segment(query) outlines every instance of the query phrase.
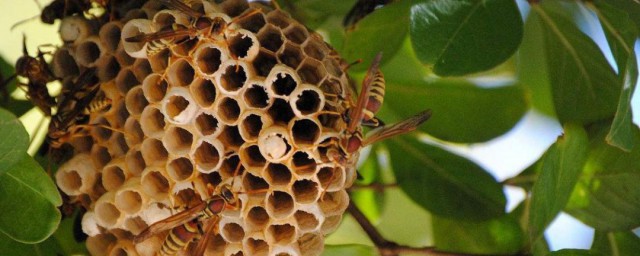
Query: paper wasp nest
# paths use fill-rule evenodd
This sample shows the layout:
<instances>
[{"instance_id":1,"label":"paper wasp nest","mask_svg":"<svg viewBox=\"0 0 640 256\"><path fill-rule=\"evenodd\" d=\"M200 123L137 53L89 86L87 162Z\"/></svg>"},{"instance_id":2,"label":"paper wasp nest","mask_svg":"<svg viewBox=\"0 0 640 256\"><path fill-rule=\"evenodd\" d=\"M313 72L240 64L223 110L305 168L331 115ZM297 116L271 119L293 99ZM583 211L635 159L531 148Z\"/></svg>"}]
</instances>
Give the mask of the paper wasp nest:
<instances>
[{"instance_id":1,"label":"paper wasp nest","mask_svg":"<svg viewBox=\"0 0 640 256\"><path fill-rule=\"evenodd\" d=\"M154 255L159 251L167 231L136 245L132 239L150 225L191 207L210 197L207 185L234 184L233 190L241 201L241 208L222 210L216 233L207 246L207 255L318 255L322 252L324 235L336 229L349 202L345 188L350 186L355 178L354 166L343 166L327 157L327 149L339 147L334 142L347 125L340 114L346 111L346 91L350 90L341 58L318 36L280 10L273 10L264 4L241 1L224 1L220 4L206 1L189 1L195 10L202 10L210 17L221 17L230 23L222 35L195 38L148 55L150 44L124 42L125 38L154 32L174 22L189 26L189 17L177 10L165 9L153 0L138 9L130 9L123 19L100 23L73 16L63 19L60 32L65 44L55 54L52 66L57 76L72 79L83 69L96 67L101 89L112 104L108 110L91 114L89 124L96 124L87 137L73 139L74 157L61 166L56 176L59 187L68 195L90 201L90 206L82 221L83 231L89 235L87 243L90 253L98 255ZM257 14L234 20L237 16L259 9ZM242 165L240 175L233 177L238 164Z\"/></svg>"}]
</instances>

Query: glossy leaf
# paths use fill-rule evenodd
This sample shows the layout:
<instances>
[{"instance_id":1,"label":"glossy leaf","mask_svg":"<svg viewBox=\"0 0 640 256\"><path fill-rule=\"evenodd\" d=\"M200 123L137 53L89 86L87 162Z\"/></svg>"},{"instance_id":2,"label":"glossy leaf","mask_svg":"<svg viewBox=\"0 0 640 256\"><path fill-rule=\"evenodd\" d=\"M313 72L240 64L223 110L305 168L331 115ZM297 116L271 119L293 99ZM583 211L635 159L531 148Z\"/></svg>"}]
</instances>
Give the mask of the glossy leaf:
<instances>
[{"instance_id":1,"label":"glossy leaf","mask_svg":"<svg viewBox=\"0 0 640 256\"><path fill-rule=\"evenodd\" d=\"M549 256L600 256L601 254L588 251L590 250L572 249L562 249L564 250L555 251L548 254L546 255Z\"/></svg>"},{"instance_id":2,"label":"glossy leaf","mask_svg":"<svg viewBox=\"0 0 640 256\"><path fill-rule=\"evenodd\" d=\"M434 73L443 76L453 76L469 74L490 69L507 60L516 50L522 39L523 30L522 19L515 1L509 0L441 0L439 1L421 1L411 8L411 26L410 33L412 42L417 55L422 62L433 66Z\"/></svg>"},{"instance_id":3,"label":"glossy leaf","mask_svg":"<svg viewBox=\"0 0 640 256\"><path fill-rule=\"evenodd\" d=\"M362 59L362 63L352 67L350 71L363 71L367 69L373 59L379 52L383 52L383 57L382 62L384 63L391 59L401 47L409 28L409 20L407 15L410 7L410 1L402 1L396 3L390 4L373 12L373 13L361 20L352 31L348 31L346 35L345 42L341 51L342 57L349 62Z\"/></svg>"},{"instance_id":4,"label":"glossy leaf","mask_svg":"<svg viewBox=\"0 0 640 256\"><path fill-rule=\"evenodd\" d=\"M637 254L640 250L640 238L632 232L628 231L624 232L615 232L611 233L596 231L591 249L593 252L597 252L606 255L632 255Z\"/></svg>"},{"instance_id":5,"label":"glossy leaf","mask_svg":"<svg viewBox=\"0 0 640 256\"><path fill-rule=\"evenodd\" d=\"M0 175L8 171L11 166L21 160L22 156L22 153L27 151L29 143L29 136L21 123L14 115L7 111L0 108L0 164Z\"/></svg>"},{"instance_id":6,"label":"glossy leaf","mask_svg":"<svg viewBox=\"0 0 640 256\"><path fill-rule=\"evenodd\" d=\"M529 211L530 218L528 223L531 242L537 240L542 234L548 225L566 205L573 190L578 180L586 159L587 154L588 138L586 133L580 125L568 124L564 128L564 135L558 139L554 145L545 153L537 167L539 171L538 177L532 189L530 212Z\"/></svg>"},{"instance_id":7,"label":"glossy leaf","mask_svg":"<svg viewBox=\"0 0 640 256\"><path fill-rule=\"evenodd\" d=\"M489 174L478 165L466 159L434 146L425 144L412 137L405 137L393 138L387 142L390 155L390 162L398 184L412 200L435 215L454 219L479 221L504 215L504 209L506 201L501 185Z\"/></svg>"},{"instance_id":8,"label":"glossy leaf","mask_svg":"<svg viewBox=\"0 0 640 256\"><path fill-rule=\"evenodd\" d=\"M355 256L368 256L377 255L377 250L373 247L364 245L354 244L348 245L326 245L322 256L340 256L344 255Z\"/></svg>"},{"instance_id":9,"label":"glossy leaf","mask_svg":"<svg viewBox=\"0 0 640 256\"><path fill-rule=\"evenodd\" d=\"M554 1L543 1L542 4L532 4L531 18L538 22L543 31L544 47L540 52L546 55L545 59L551 85L555 109L557 116L561 122L573 122L588 123L613 116L621 90L620 83L613 70L596 44L586 35L577 28L575 24L558 13L557 3L546 4Z\"/></svg>"},{"instance_id":10,"label":"glossy leaf","mask_svg":"<svg viewBox=\"0 0 640 256\"><path fill-rule=\"evenodd\" d=\"M493 219L481 222L472 222L448 219L441 217L433 216L434 235L435 245L438 250L461 253L484 254L489 255L510 255L516 253L521 249L523 242L523 233L516 219L508 215L497 219Z\"/></svg>"},{"instance_id":11,"label":"glossy leaf","mask_svg":"<svg viewBox=\"0 0 640 256\"><path fill-rule=\"evenodd\" d=\"M623 11L627 12L629 17L636 26L636 27L640 27L640 4L636 3L638 2L634 0L606 0L607 3L616 8L622 11Z\"/></svg>"},{"instance_id":12,"label":"glossy leaf","mask_svg":"<svg viewBox=\"0 0 640 256\"><path fill-rule=\"evenodd\" d=\"M640 147L635 147L631 152L626 152L616 147L607 144L604 138L610 127L598 127L590 145L588 158L582 175L571 196L570 202L567 206L566 211L583 222L601 231L628 230L640 226L640 188L637 184L640 179ZM640 130L636 126L633 131L633 139L636 146L640 141Z\"/></svg>"},{"instance_id":13,"label":"glossy leaf","mask_svg":"<svg viewBox=\"0 0 640 256\"><path fill-rule=\"evenodd\" d=\"M428 72L420 64L407 44L388 64L382 67L386 80L386 93L383 108L378 114L386 123L394 123L426 109L432 109L433 113L431 119L419 128L433 136L446 141L465 143L483 142L501 135L512 129L515 124L519 121L528 109L528 99L525 90L515 82L500 87L488 88L483 88L465 80L453 79L445 79L429 80L425 78Z\"/></svg>"},{"instance_id":14,"label":"glossy leaf","mask_svg":"<svg viewBox=\"0 0 640 256\"><path fill-rule=\"evenodd\" d=\"M315 29L322 25L326 20L332 17L337 17L341 20L355 3L357 0L330 1L320 0L277 0L281 8L283 8L286 12L290 14L297 20L301 22L310 28Z\"/></svg>"},{"instance_id":15,"label":"glossy leaf","mask_svg":"<svg viewBox=\"0 0 640 256\"><path fill-rule=\"evenodd\" d=\"M18 242L1 233L0 234L0 255L20 255L43 256L56 256L61 255L62 251L57 246L57 244L52 241L48 239L42 243L36 244L27 244Z\"/></svg>"},{"instance_id":16,"label":"glossy leaf","mask_svg":"<svg viewBox=\"0 0 640 256\"><path fill-rule=\"evenodd\" d=\"M638 66L635 54L634 47L635 40L638 36L638 30L634 23L630 20L628 14L620 10L613 8L604 1L596 1L595 5L587 4L597 13L616 62L618 67L620 80L623 82L623 89L620 95L619 101L613 123L610 131L606 138L608 143L627 151L633 149L632 128L634 125L632 120L631 105L631 98L635 89L638 79Z\"/></svg>"},{"instance_id":17,"label":"glossy leaf","mask_svg":"<svg viewBox=\"0 0 640 256\"><path fill-rule=\"evenodd\" d=\"M36 243L44 240L54 232L60 221L61 216L57 206L61 205L62 201L54 183L46 174L36 161L24 152L20 160L9 168L9 170L0 175L0 205L11 208L10 212L6 210L0 216L0 232L18 241L26 243Z\"/></svg>"}]
</instances>

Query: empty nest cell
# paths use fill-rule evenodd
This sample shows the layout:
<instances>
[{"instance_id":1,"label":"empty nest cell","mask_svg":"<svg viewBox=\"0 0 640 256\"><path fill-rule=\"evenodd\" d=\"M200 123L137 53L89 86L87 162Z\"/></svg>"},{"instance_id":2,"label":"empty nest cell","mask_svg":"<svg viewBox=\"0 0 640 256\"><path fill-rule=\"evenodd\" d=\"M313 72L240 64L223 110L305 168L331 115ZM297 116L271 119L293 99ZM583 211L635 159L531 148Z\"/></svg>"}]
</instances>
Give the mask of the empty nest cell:
<instances>
[{"instance_id":1,"label":"empty nest cell","mask_svg":"<svg viewBox=\"0 0 640 256\"><path fill-rule=\"evenodd\" d=\"M271 225L267 230L267 234L268 240L274 244L286 245L291 243L295 240L296 236L296 230L294 226L290 224L281 224L279 225Z\"/></svg>"},{"instance_id":2,"label":"empty nest cell","mask_svg":"<svg viewBox=\"0 0 640 256\"><path fill-rule=\"evenodd\" d=\"M221 167L218 172L220 175L222 180L225 180L229 178L235 177L235 175L240 175L242 171L243 170L241 166L240 165L240 159L238 155L230 155L225 158ZM240 167L239 171L240 173L235 173L235 171Z\"/></svg>"},{"instance_id":3,"label":"empty nest cell","mask_svg":"<svg viewBox=\"0 0 640 256\"><path fill-rule=\"evenodd\" d=\"M76 60L79 65L87 67L95 67L98 60L103 54L103 52L100 40L96 36L83 42L78 45L75 51Z\"/></svg>"},{"instance_id":4,"label":"empty nest cell","mask_svg":"<svg viewBox=\"0 0 640 256\"><path fill-rule=\"evenodd\" d=\"M278 10L274 10L274 11L269 12L266 17L268 23L274 25L279 28L283 29L289 26L291 20L288 15L282 11Z\"/></svg>"},{"instance_id":5,"label":"empty nest cell","mask_svg":"<svg viewBox=\"0 0 640 256\"><path fill-rule=\"evenodd\" d=\"M324 97L321 91L316 87L306 86L293 93L291 102L294 110L298 115L307 116L311 115L318 112L323 108L324 102Z\"/></svg>"},{"instance_id":6,"label":"empty nest cell","mask_svg":"<svg viewBox=\"0 0 640 256\"><path fill-rule=\"evenodd\" d=\"M266 77L274 66L278 63L274 53L268 50L261 48L253 62L253 65L254 69L259 76Z\"/></svg>"},{"instance_id":7,"label":"empty nest cell","mask_svg":"<svg viewBox=\"0 0 640 256\"><path fill-rule=\"evenodd\" d=\"M213 143L206 141L201 141L200 145L198 145L195 151L193 158L195 162L197 167L201 172L208 173L212 172L220 167L221 163L221 159L224 155L224 149L222 145L218 143Z\"/></svg>"},{"instance_id":8,"label":"empty nest cell","mask_svg":"<svg viewBox=\"0 0 640 256\"><path fill-rule=\"evenodd\" d=\"M137 150L133 149L128 151L125 158L125 162L129 173L135 176L140 176L143 171L146 167L146 162L145 164L144 159L140 150Z\"/></svg>"},{"instance_id":9,"label":"empty nest cell","mask_svg":"<svg viewBox=\"0 0 640 256\"><path fill-rule=\"evenodd\" d=\"M167 129L165 136L163 138L163 143L168 151L175 155L186 155L190 151L193 141L193 136L191 132L181 127L176 126L172 126Z\"/></svg>"},{"instance_id":10,"label":"empty nest cell","mask_svg":"<svg viewBox=\"0 0 640 256\"><path fill-rule=\"evenodd\" d=\"M160 110L154 107L149 107L145 108L141 115L140 124L142 130L146 136L151 137L160 137L164 134L164 130L166 125L165 121L164 116L160 111Z\"/></svg>"},{"instance_id":11,"label":"empty nest cell","mask_svg":"<svg viewBox=\"0 0 640 256\"><path fill-rule=\"evenodd\" d=\"M127 109L131 115L136 116L141 115L145 107L149 104L144 94L141 86L136 86L130 90L127 94L125 98L125 104Z\"/></svg>"},{"instance_id":12,"label":"empty nest cell","mask_svg":"<svg viewBox=\"0 0 640 256\"><path fill-rule=\"evenodd\" d=\"M292 121L291 128L292 135L294 144L299 147L310 147L315 145L320 135L321 131L319 125L314 120L310 119L298 119Z\"/></svg>"},{"instance_id":13,"label":"empty nest cell","mask_svg":"<svg viewBox=\"0 0 640 256\"><path fill-rule=\"evenodd\" d=\"M257 14L246 17L242 19L236 21L236 24L241 27L245 29L254 33L256 33L266 24L264 16L262 13L257 13Z\"/></svg>"},{"instance_id":14,"label":"empty nest cell","mask_svg":"<svg viewBox=\"0 0 640 256\"><path fill-rule=\"evenodd\" d=\"M236 124L241 113L241 107L237 101L233 98L229 97L223 97L219 102L217 106L217 115L220 119L220 121L228 125L232 125Z\"/></svg>"},{"instance_id":15,"label":"empty nest cell","mask_svg":"<svg viewBox=\"0 0 640 256\"><path fill-rule=\"evenodd\" d=\"M260 239L248 238L245 243L247 248L248 248L248 255L267 255L270 250L270 246L269 245L266 241Z\"/></svg>"},{"instance_id":16,"label":"empty nest cell","mask_svg":"<svg viewBox=\"0 0 640 256\"><path fill-rule=\"evenodd\" d=\"M211 43L207 43L200 46L196 51L194 55L195 57L195 63L197 63L197 66L201 73L208 76L212 76L219 68L222 62L228 58L217 45Z\"/></svg>"},{"instance_id":17,"label":"empty nest cell","mask_svg":"<svg viewBox=\"0 0 640 256\"><path fill-rule=\"evenodd\" d=\"M119 90L122 95L126 95L129 90L135 86L139 84L139 83L136 77L133 72L130 68L120 70L117 76L115 81L117 89Z\"/></svg>"},{"instance_id":18,"label":"empty nest cell","mask_svg":"<svg viewBox=\"0 0 640 256\"><path fill-rule=\"evenodd\" d=\"M270 24L268 24L262 28L259 32L257 36L261 46L266 49L272 52L277 52L284 42L282 34L280 29Z\"/></svg>"},{"instance_id":19,"label":"empty nest cell","mask_svg":"<svg viewBox=\"0 0 640 256\"><path fill-rule=\"evenodd\" d=\"M144 132L143 132L140 124L136 118L130 117L129 117L125 123L124 130L126 134L125 139L126 139L128 144L131 145L140 144L142 141L144 137Z\"/></svg>"},{"instance_id":20,"label":"empty nest cell","mask_svg":"<svg viewBox=\"0 0 640 256\"><path fill-rule=\"evenodd\" d=\"M266 162L266 160L262 155L257 145L245 144L241 147L240 152L240 156L243 162L248 168L250 167L261 168L265 166Z\"/></svg>"},{"instance_id":21,"label":"empty nest cell","mask_svg":"<svg viewBox=\"0 0 640 256\"><path fill-rule=\"evenodd\" d=\"M115 165L107 165L102 171L102 184L104 188L108 191L112 191L117 189L122 186L125 181L127 177L124 170L123 171L123 166Z\"/></svg>"},{"instance_id":22,"label":"empty nest cell","mask_svg":"<svg viewBox=\"0 0 640 256\"><path fill-rule=\"evenodd\" d=\"M123 190L117 192L115 198L115 206L120 210L125 213L130 215L136 213L142 209L143 203L143 195L139 192L135 190Z\"/></svg>"},{"instance_id":23,"label":"empty nest cell","mask_svg":"<svg viewBox=\"0 0 640 256\"><path fill-rule=\"evenodd\" d=\"M191 92L194 97L195 101L203 108L207 108L211 107L214 103L217 95L216 88L213 83L213 82L207 79L197 78L190 87Z\"/></svg>"},{"instance_id":24,"label":"empty nest cell","mask_svg":"<svg viewBox=\"0 0 640 256\"><path fill-rule=\"evenodd\" d=\"M266 209L270 216L271 216L275 219L279 220L284 219L288 217L293 213L294 209L294 200L290 194L286 192L282 191L275 191L269 195L267 201Z\"/></svg>"},{"instance_id":25,"label":"empty nest cell","mask_svg":"<svg viewBox=\"0 0 640 256\"><path fill-rule=\"evenodd\" d=\"M168 162L167 167L167 172L169 176L172 180L177 182L186 180L190 178L193 174L194 168L191 160L185 157L181 157L172 160Z\"/></svg>"},{"instance_id":26,"label":"empty nest cell","mask_svg":"<svg viewBox=\"0 0 640 256\"><path fill-rule=\"evenodd\" d=\"M261 109L266 108L269 104L270 98L266 89L262 85L256 84L252 84L245 90L244 95L244 100L248 107L253 108Z\"/></svg>"},{"instance_id":27,"label":"empty nest cell","mask_svg":"<svg viewBox=\"0 0 640 256\"><path fill-rule=\"evenodd\" d=\"M141 177L141 184L143 189L146 194L155 198L160 198L167 195L170 188L170 184L168 179L166 175L163 170L157 167L153 167L151 168L147 168L143 173Z\"/></svg>"},{"instance_id":28,"label":"empty nest cell","mask_svg":"<svg viewBox=\"0 0 640 256\"><path fill-rule=\"evenodd\" d=\"M114 205L113 200L113 196L114 196L113 192L109 192L105 194L96 202L94 210L96 215L97 222L102 226L109 228L113 228L121 220L122 214L120 210Z\"/></svg>"},{"instance_id":29,"label":"empty nest cell","mask_svg":"<svg viewBox=\"0 0 640 256\"><path fill-rule=\"evenodd\" d=\"M326 75L326 71L322 63L317 60L307 57L302 63L297 70L298 75L299 75L301 80L305 83L313 84L317 84L321 82Z\"/></svg>"},{"instance_id":30,"label":"empty nest cell","mask_svg":"<svg viewBox=\"0 0 640 256\"><path fill-rule=\"evenodd\" d=\"M270 125L269 120L263 121L269 117L264 116L259 112L252 112L250 113L245 113L238 124L240 132L245 141L250 142L254 142L257 140L260 133L263 127Z\"/></svg>"},{"instance_id":31,"label":"empty nest cell","mask_svg":"<svg viewBox=\"0 0 640 256\"><path fill-rule=\"evenodd\" d=\"M247 74L244 66L241 63L233 64L230 62L225 62L226 65L223 66L223 73L221 73L219 78L218 83L221 87L220 87L223 92L230 94L234 94L243 87L247 79Z\"/></svg>"},{"instance_id":32,"label":"empty nest cell","mask_svg":"<svg viewBox=\"0 0 640 256\"><path fill-rule=\"evenodd\" d=\"M196 127L200 133L204 136L211 136L217 134L217 132L223 130L218 126L220 125L216 117L215 116L205 112L201 112L195 119L196 123L195 122Z\"/></svg>"},{"instance_id":33,"label":"empty nest cell","mask_svg":"<svg viewBox=\"0 0 640 256\"><path fill-rule=\"evenodd\" d=\"M298 84L297 78L294 78L293 72L290 69L283 66L279 66L273 70L272 70L270 74L267 78L267 84L270 85L270 89L277 95L284 96L289 96L296 88Z\"/></svg>"},{"instance_id":34,"label":"empty nest cell","mask_svg":"<svg viewBox=\"0 0 640 256\"><path fill-rule=\"evenodd\" d=\"M242 241L245 235L245 232L242 226L237 223L231 222L227 222L229 223L221 223L222 227L222 231L221 234L224 239L229 242L234 243L238 243Z\"/></svg>"},{"instance_id":35,"label":"empty nest cell","mask_svg":"<svg viewBox=\"0 0 640 256\"><path fill-rule=\"evenodd\" d=\"M75 60L70 54L68 49L64 48L60 48L54 53L51 65L52 69L56 77L66 77L75 76L79 74L79 70Z\"/></svg>"},{"instance_id":36,"label":"empty nest cell","mask_svg":"<svg viewBox=\"0 0 640 256\"><path fill-rule=\"evenodd\" d=\"M124 155L128 152L129 148L124 137L124 134L117 132L119 133L114 133L109 141L108 146L111 155L116 156L120 156Z\"/></svg>"},{"instance_id":37,"label":"empty nest cell","mask_svg":"<svg viewBox=\"0 0 640 256\"><path fill-rule=\"evenodd\" d=\"M304 58L304 56L301 49L296 45L289 42L287 42L284 47L278 54L278 59L284 64L290 67L291 68L296 69L300 64Z\"/></svg>"},{"instance_id":38,"label":"empty nest cell","mask_svg":"<svg viewBox=\"0 0 640 256\"><path fill-rule=\"evenodd\" d=\"M141 148L142 155L145 162L149 165L155 165L162 164L168 158L168 153L162 142L158 139L148 138L143 141Z\"/></svg>"},{"instance_id":39,"label":"empty nest cell","mask_svg":"<svg viewBox=\"0 0 640 256\"><path fill-rule=\"evenodd\" d=\"M298 227L302 232L306 232L314 230L318 227L319 223L320 224L318 219L314 214L304 211L299 210L295 212L294 216Z\"/></svg>"},{"instance_id":40,"label":"empty nest cell","mask_svg":"<svg viewBox=\"0 0 640 256\"><path fill-rule=\"evenodd\" d=\"M295 115L290 105L286 100L280 99L275 99L270 107L267 112L273 121L274 123L278 123L286 126L289 122Z\"/></svg>"},{"instance_id":41,"label":"empty nest cell","mask_svg":"<svg viewBox=\"0 0 640 256\"><path fill-rule=\"evenodd\" d=\"M267 167L264 175L268 183L272 186L288 186L291 181L292 177L291 172L287 166L282 164L270 163Z\"/></svg>"},{"instance_id":42,"label":"empty nest cell","mask_svg":"<svg viewBox=\"0 0 640 256\"><path fill-rule=\"evenodd\" d=\"M296 44L302 44L309 36L309 35L306 29L300 24L293 24L287 28L283 30L285 37L292 42Z\"/></svg>"},{"instance_id":43,"label":"empty nest cell","mask_svg":"<svg viewBox=\"0 0 640 256\"><path fill-rule=\"evenodd\" d=\"M345 190L339 190L335 192L330 192L324 193L322 197L318 202L318 204L321 210L326 216L331 215L341 215L346 209L349 203L349 196Z\"/></svg>"},{"instance_id":44,"label":"empty nest cell","mask_svg":"<svg viewBox=\"0 0 640 256\"><path fill-rule=\"evenodd\" d=\"M317 200L319 193L319 189L317 183L311 180L304 179L294 182L293 187L293 192L296 203L305 204L313 203Z\"/></svg>"},{"instance_id":45,"label":"empty nest cell","mask_svg":"<svg viewBox=\"0 0 640 256\"><path fill-rule=\"evenodd\" d=\"M325 57L323 50L328 50L325 45L325 43L318 40L313 40L310 38L311 39L307 40L304 46L304 51L307 56L317 60L322 61Z\"/></svg>"},{"instance_id":46,"label":"empty nest cell","mask_svg":"<svg viewBox=\"0 0 640 256\"><path fill-rule=\"evenodd\" d=\"M99 35L100 39L103 43L106 50L110 52L114 52L118 47L120 41L122 25L120 21L113 21L108 23L107 23L100 28Z\"/></svg>"},{"instance_id":47,"label":"empty nest cell","mask_svg":"<svg viewBox=\"0 0 640 256\"><path fill-rule=\"evenodd\" d=\"M225 126L222 132L218 137L220 140L229 150L238 151L240 147L244 142L241 135L240 134L237 126Z\"/></svg>"},{"instance_id":48,"label":"empty nest cell","mask_svg":"<svg viewBox=\"0 0 640 256\"><path fill-rule=\"evenodd\" d=\"M259 191L264 191L270 188L267 182L262 178L258 176L256 176L250 173L247 173L244 177L243 182L243 186L246 191L246 193L255 193Z\"/></svg>"},{"instance_id":49,"label":"empty nest cell","mask_svg":"<svg viewBox=\"0 0 640 256\"><path fill-rule=\"evenodd\" d=\"M144 81L145 78L153 72L151 68L151 65L147 59L136 59L136 60L133 65L133 71L138 81Z\"/></svg>"},{"instance_id":50,"label":"empty nest cell","mask_svg":"<svg viewBox=\"0 0 640 256\"><path fill-rule=\"evenodd\" d=\"M142 88L145 96L149 102L155 103L161 101L165 96L167 92L167 88L168 86L167 81L163 79L161 75L157 74L151 74L144 79L142 84Z\"/></svg>"},{"instance_id":51,"label":"empty nest cell","mask_svg":"<svg viewBox=\"0 0 640 256\"><path fill-rule=\"evenodd\" d=\"M303 177L309 177L314 174L317 166L315 159L310 156L307 152L303 151L298 151L293 154L292 160L292 165L296 174L297 175Z\"/></svg>"},{"instance_id":52,"label":"empty nest cell","mask_svg":"<svg viewBox=\"0 0 640 256\"><path fill-rule=\"evenodd\" d=\"M248 231L255 230L263 230L269 222L270 221L270 217L269 216L264 208L260 206L257 206L250 209L246 217L246 221L248 225L249 229Z\"/></svg>"},{"instance_id":53,"label":"empty nest cell","mask_svg":"<svg viewBox=\"0 0 640 256\"><path fill-rule=\"evenodd\" d=\"M109 150L105 147L97 145L99 144L95 144L92 146L91 153L91 159L93 160L93 164L98 168L101 168L107 164L111 161L111 156L108 151Z\"/></svg>"},{"instance_id":54,"label":"empty nest cell","mask_svg":"<svg viewBox=\"0 0 640 256\"><path fill-rule=\"evenodd\" d=\"M140 216L136 216L131 218L127 218L124 223L124 228L130 231L131 231L132 234L137 235L141 233L143 231L149 226L147 224Z\"/></svg>"},{"instance_id":55,"label":"empty nest cell","mask_svg":"<svg viewBox=\"0 0 640 256\"><path fill-rule=\"evenodd\" d=\"M195 72L192 66L187 60L183 59L179 59L171 65L167 71L167 76L169 85L174 86L186 87L194 80Z\"/></svg>"}]
</instances>

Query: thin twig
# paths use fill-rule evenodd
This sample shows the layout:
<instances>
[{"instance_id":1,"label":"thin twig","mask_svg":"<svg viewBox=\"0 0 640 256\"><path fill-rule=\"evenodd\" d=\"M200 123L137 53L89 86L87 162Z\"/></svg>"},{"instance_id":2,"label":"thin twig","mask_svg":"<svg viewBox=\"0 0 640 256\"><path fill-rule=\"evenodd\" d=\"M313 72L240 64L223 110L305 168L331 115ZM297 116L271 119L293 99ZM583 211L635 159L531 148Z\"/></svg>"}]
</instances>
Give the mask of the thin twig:
<instances>
[{"instance_id":1,"label":"thin twig","mask_svg":"<svg viewBox=\"0 0 640 256\"><path fill-rule=\"evenodd\" d=\"M479 254L474 254L456 253L439 251L434 247L413 247L400 245L392 241L386 240L378 231L375 227L366 217L358 207L357 207L351 199L348 208L349 212L359 224L377 248L381 256L397 256L401 253L410 253L434 256L482 256ZM519 255L518 253L513 255Z\"/></svg>"}]
</instances>

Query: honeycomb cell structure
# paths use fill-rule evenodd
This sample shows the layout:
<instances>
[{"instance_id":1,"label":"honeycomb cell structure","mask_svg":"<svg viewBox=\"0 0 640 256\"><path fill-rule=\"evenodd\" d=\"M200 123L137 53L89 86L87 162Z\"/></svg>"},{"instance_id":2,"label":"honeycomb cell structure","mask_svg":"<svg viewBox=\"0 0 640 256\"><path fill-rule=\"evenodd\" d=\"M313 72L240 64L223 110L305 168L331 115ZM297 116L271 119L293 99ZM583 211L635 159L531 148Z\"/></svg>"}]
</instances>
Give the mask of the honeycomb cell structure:
<instances>
[{"instance_id":1,"label":"honeycomb cell structure","mask_svg":"<svg viewBox=\"0 0 640 256\"><path fill-rule=\"evenodd\" d=\"M71 82L85 70L93 68L100 82L100 93L112 102L107 109L89 114L90 136L72 139L73 157L62 165L56 175L57 184L62 191L73 198L89 198L89 208L82 220L83 231L88 234L87 247L92 255L159 255L169 231L158 232L148 239L134 243L134 238L151 226L199 205L216 196L221 186L229 186L239 201L236 205L229 204L213 218L196 218L202 226L213 221L215 226L207 242L205 255L319 255L323 249L324 236L336 229L349 202L346 190L356 177L353 165L357 152L345 163L334 159L326 152L340 150L339 141L347 125L344 116L350 106L346 99L354 94L344 71L345 63L319 35L307 29L284 12L262 3L231 0L221 1L183 1L194 13L164 7L158 0L127 5L118 10L123 16L106 20L75 16L65 17L59 31L65 43L54 55L52 63L55 74ZM194 21L203 18L222 27L211 31L193 29L185 36L170 36L155 40L131 40L137 37L175 29L172 23L194 29ZM179 255L190 255L197 241L176 249Z\"/></svg>"}]
</instances>

